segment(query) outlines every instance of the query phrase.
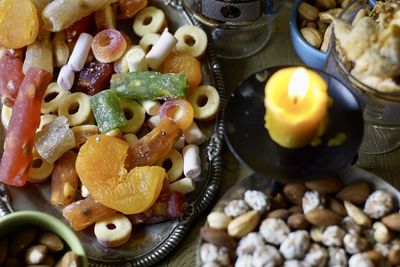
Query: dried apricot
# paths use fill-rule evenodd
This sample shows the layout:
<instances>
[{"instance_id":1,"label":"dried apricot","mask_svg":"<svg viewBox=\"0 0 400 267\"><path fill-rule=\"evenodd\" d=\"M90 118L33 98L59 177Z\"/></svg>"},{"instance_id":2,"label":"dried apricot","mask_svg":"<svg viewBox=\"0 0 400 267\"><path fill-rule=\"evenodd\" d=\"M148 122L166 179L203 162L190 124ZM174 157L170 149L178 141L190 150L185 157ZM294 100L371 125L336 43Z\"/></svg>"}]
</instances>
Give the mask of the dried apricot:
<instances>
[{"instance_id":1,"label":"dried apricot","mask_svg":"<svg viewBox=\"0 0 400 267\"><path fill-rule=\"evenodd\" d=\"M142 212L151 207L157 199L161 191L164 179L165 172L164 168L153 166L136 167L128 173L124 167L124 163L129 146L126 142L115 137L103 135L91 136L84 145L80 149L76 163L76 170L82 182L88 189L95 200L104 205L126 214L134 214Z\"/></svg>"},{"instance_id":2,"label":"dried apricot","mask_svg":"<svg viewBox=\"0 0 400 267\"><path fill-rule=\"evenodd\" d=\"M170 54L163 63L159 70L160 72L167 73L183 73L187 75L189 85L189 89L191 90L197 87L202 81L201 66L200 62L195 58L189 55L185 54L180 54L175 52L171 52Z\"/></svg>"},{"instance_id":3,"label":"dried apricot","mask_svg":"<svg viewBox=\"0 0 400 267\"><path fill-rule=\"evenodd\" d=\"M36 9L31 0L2 0L0 3L0 45L15 49L24 47L34 42L38 34L39 28L39 22Z\"/></svg>"}]
</instances>

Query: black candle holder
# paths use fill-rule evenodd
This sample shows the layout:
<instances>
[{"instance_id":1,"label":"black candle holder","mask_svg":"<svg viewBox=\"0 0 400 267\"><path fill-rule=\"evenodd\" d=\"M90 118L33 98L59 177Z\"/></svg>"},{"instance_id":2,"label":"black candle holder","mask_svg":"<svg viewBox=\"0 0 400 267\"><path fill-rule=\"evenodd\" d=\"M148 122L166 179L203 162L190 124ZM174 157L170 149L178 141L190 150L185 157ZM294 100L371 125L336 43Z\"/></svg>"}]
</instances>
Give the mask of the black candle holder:
<instances>
[{"instance_id":1,"label":"black candle holder","mask_svg":"<svg viewBox=\"0 0 400 267\"><path fill-rule=\"evenodd\" d=\"M240 84L231 96L225 110L225 135L228 146L237 159L257 173L271 179L279 181L305 181L335 174L340 170L352 163L362 140L363 132L363 121L362 112L359 104L348 88L335 78L320 70L311 69L321 75L328 85L328 95L334 100L328 111L328 125L321 139L322 143L316 146L309 145L305 147L292 149L285 148L279 145L272 140L266 128L264 119L266 108L264 104L264 88L270 76L280 69L294 66L277 66L271 67L252 75ZM346 137L345 141L339 145L329 146L327 141L335 137L339 133L343 133Z\"/></svg>"}]
</instances>

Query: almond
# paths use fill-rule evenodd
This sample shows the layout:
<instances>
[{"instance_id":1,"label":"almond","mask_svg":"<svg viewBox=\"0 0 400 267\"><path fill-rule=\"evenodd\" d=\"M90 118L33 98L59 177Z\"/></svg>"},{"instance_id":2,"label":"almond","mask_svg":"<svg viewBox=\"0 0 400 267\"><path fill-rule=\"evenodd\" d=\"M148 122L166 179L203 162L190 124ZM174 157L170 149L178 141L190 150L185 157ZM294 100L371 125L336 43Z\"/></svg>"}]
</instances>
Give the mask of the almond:
<instances>
[{"instance_id":1,"label":"almond","mask_svg":"<svg viewBox=\"0 0 400 267\"><path fill-rule=\"evenodd\" d=\"M362 205L370 194L371 193L371 189L369 184L365 182L356 182L346 186L340 190L336 196L339 199L343 201L347 200L348 201L355 204L356 205Z\"/></svg>"},{"instance_id":2,"label":"almond","mask_svg":"<svg viewBox=\"0 0 400 267\"><path fill-rule=\"evenodd\" d=\"M350 202L348 201L344 201L344 206L346 210L348 215L359 225L365 227L371 227L371 225L372 223L370 218L359 208Z\"/></svg>"},{"instance_id":3,"label":"almond","mask_svg":"<svg viewBox=\"0 0 400 267\"><path fill-rule=\"evenodd\" d=\"M390 249L388 257L390 264L394 265L392 266L396 266L400 265L400 247L399 245L395 245Z\"/></svg>"},{"instance_id":4,"label":"almond","mask_svg":"<svg viewBox=\"0 0 400 267\"><path fill-rule=\"evenodd\" d=\"M342 203L335 198L329 198L329 208L340 215L345 216L347 216L347 213L345 208Z\"/></svg>"},{"instance_id":5,"label":"almond","mask_svg":"<svg viewBox=\"0 0 400 267\"><path fill-rule=\"evenodd\" d=\"M400 231L400 213L394 213L385 217L381 220L384 225L385 225L390 229L396 231Z\"/></svg>"},{"instance_id":6,"label":"almond","mask_svg":"<svg viewBox=\"0 0 400 267\"><path fill-rule=\"evenodd\" d=\"M288 203L285 197L282 193L278 193L274 196L276 197L271 198L271 205L273 209L277 209L286 208L288 207Z\"/></svg>"},{"instance_id":7,"label":"almond","mask_svg":"<svg viewBox=\"0 0 400 267\"><path fill-rule=\"evenodd\" d=\"M309 225L309 223L306 219L303 213L298 213L297 214L293 214L290 216L289 217L287 221L288 226L292 228L292 229L301 230L307 229Z\"/></svg>"},{"instance_id":8,"label":"almond","mask_svg":"<svg viewBox=\"0 0 400 267\"><path fill-rule=\"evenodd\" d=\"M389 242L391 240L392 236L392 234L384 224L380 222L375 222L372 228L374 229L373 234L373 236L376 242L384 244Z\"/></svg>"},{"instance_id":9,"label":"almond","mask_svg":"<svg viewBox=\"0 0 400 267\"><path fill-rule=\"evenodd\" d=\"M340 224L342 217L336 213L331 210L325 209L315 209L305 214L307 221L314 225L321 226L327 226L336 225Z\"/></svg>"},{"instance_id":10,"label":"almond","mask_svg":"<svg viewBox=\"0 0 400 267\"><path fill-rule=\"evenodd\" d=\"M298 9L298 12L302 18L303 18L310 21L314 21L318 19L318 16L319 12L317 8L305 2L303 2L299 5Z\"/></svg>"},{"instance_id":11,"label":"almond","mask_svg":"<svg viewBox=\"0 0 400 267\"><path fill-rule=\"evenodd\" d=\"M343 185L341 181L338 177L334 176L329 176L331 177L325 177L321 178L318 180L306 182L305 185L308 189L318 191L319 193L326 194L336 194L341 189Z\"/></svg>"},{"instance_id":12,"label":"almond","mask_svg":"<svg viewBox=\"0 0 400 267\"><path fill-rule=\"evenodd\" d=\"M317 29L310 27L304 27L306 28L302 28L300 31L304 39L312 46L318 49L319 49L321 45L323 40L323 36Z\"/></svg>"},{"instance_id":13,"label":"almond","mask_svg":"<svg viewBox=\"0 0 400 267\"><path fill-rule=\"evenodd\" d=\"M275 218L285 220L289 217L290 213L288 210L284 209L276 209L278 210L274 210L268 213L267 218Z\"/></svg>"},{"instance_id":14,"label":"almond","mask_svg":"<svg viewBox=\"0 0 400 267\"><path fill-rule=\"evenodd\" d=\"M233 249L236 247L236 243L234 239L230 236L228 234L226 231L220 229L216 229L208 227L202 227L200 231L201 236L205 241L213 244L217 246L224 246L230 248L228 249Z\"/></svg>"},{"instance_id":15,"label":"almond","mask_svg":"<svg viewBox=\"0 0 400 267\"><path fill-rule=\"evenodd\" d=\"M384 256L379 252L375 250L370 250L366 252L366 254L368 257L376 266L384 260Z\"/></svg>"},{"instance_id":16,"label":"almond","mask_svg":"<svg viewBox=\"0 0 400 267\"><path fill-rule=\"evenodd\" d=\"M292 214L297 213L303 213L303 209L302 206L298 206L296 205L291 207L287 210Z\"/></svg>"},{"instance_id":17,"label":"almond","mask_svg":"<svg viewBox=\"0 0 400 267\"><path fill-rule=\"evenodd\" d=\"M317 0L314 2L319 5L328 10L331 9L335 8L336 6L336 0Z\"/></svg>"},{"instance_id":18,"label":"almond","mask_svg":"<svg viewBox=\"0 0 400 267\"><path fill-rule=\"evenodd\" d=\"M296 183L289 183L285 185L283 189L283 193L287 200L293 204L301 206L303 197L306 191L308 191L305 185Z\"/></svg>"},{"instance_id":19,"label":"almond","mask_svg":"<svg viewBox=\"0 0 400 267\"><path fill-rule=\"evenodd\" d=\"M209 225L211 228L220 229L226 229L228 225L231 220L232 219L223 212L217 211L213 211L215 212L211 212L207 217L207 221Z\"/></svg>"},{"instance_id":20,"label":"almond","mask_svg":"<svg viewBox=\"0 0 400 267\"><path fill-rule=\"evenodd\" d=\"M240 238L246 235L254 230L258 224L260 219L260 215L257 211L253 210L251 210L237 217L231 221L228 225L227 230L229 235L236 238Z\"/></svg>"}]
</instances>

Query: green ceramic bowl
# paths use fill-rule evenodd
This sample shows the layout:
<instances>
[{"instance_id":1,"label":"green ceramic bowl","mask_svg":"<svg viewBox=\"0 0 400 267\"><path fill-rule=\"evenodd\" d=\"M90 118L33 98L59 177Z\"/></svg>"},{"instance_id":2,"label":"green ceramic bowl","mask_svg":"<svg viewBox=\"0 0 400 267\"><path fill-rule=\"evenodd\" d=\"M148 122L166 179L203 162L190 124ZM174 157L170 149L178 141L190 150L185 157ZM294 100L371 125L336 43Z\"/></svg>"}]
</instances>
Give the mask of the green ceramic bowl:
<instances>
[{"instance_id":1,"label":"green ceramic bowl","mask_svg":"<svg viewBox=\"0 0 400 267\"><path fill-rule=\"evenodd\" d=\"M54 217L45 213L34 211L17 211L19 212L12 213L0 218L0 237L4 236L13 231L15 231L22 227L26 225L33 225L38 227L39 229L55 233L64 241L66 245L78 255L80 259L82 267L87 267L88 265L87 256L86 258L85 252L79 240L73 231L61 221Z\"/></svg>"}]
</instances>

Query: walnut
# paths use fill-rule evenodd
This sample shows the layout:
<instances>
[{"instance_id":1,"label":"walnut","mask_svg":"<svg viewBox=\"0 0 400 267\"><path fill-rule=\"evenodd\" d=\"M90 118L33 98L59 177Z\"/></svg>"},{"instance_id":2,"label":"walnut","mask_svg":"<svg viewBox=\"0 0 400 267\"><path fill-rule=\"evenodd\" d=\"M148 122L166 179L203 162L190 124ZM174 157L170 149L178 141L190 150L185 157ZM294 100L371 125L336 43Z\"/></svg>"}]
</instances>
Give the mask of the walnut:
<instances>
[{"instance_id":1,"label":"walnut","mask_svg":"<svg viewBox=\"0 0 400 267\"><path fill-rule=\"evenodd\" d=\"M302 230L298 230L289 234L288 236L282 243L279 250L286 259L302 259L307 251L310 245L310 237L307 231Z\"/></svg>"},{"instance_id":2,"label":"walnut","mask_svg":"<svg viewBox=\"0 0 400 267\"><path fill-rule=\"evenodd\" d=\"M302 200L302 204L303 212L306 213L307 213L312 210L318 208L323 208L324 206L325 201L318 191L309 191L305 193Z\"/></svg>"},{"instance_id":3,"label":"walnut","mask_svg":"<svg viewBox=\"0 0 400 267\"><path fill-rule=\"evenodd\" d=\"M351 256L349 260L349 267L374 267L374 265L367 255L363 253L359 253Z\"/></svg>"},{"instance_id":4,"label":"walnut","mask_svg":"<svg viewBox=\"0 0 400 267\"><path fill-rule=\"evenodd\" d=\"M268 198L263 192L254 190L247 190L244 195L244 199L247 204L254 210L261 212L269 211L271 206L271 204Z\"/></svg>"},{"instance_id":5,"label":"walnut","mask_svg":"<svg viewBox=\"0 0 400 267\"><path fill-rule=\"evenodd\" d=\"M236 217L241 215L249 211L249 207L244 200L233 200L229 202L224 209L225 214L228 216L232 217Z\"/></svg>"},{"instance_id":6,"label":"walnut","mask_svg":"<svg viewBox=\"0 0 400 267\"><path fill-rule=\"evenodd\" d=\"M393 211L394 205L393 196L388 192L384 190L377 190L371 194L367 199L365 203L364 210L364 212L372 218L375 219L379 219Z\"/></svg>"},{"instance_id":7,"label":"walnut","mask_svg":"<svg viewBox=\"0 0 400 267\"><path fill-rule=\"evenodd\" d=\"M280 245L287 237L290 232L290 230L286 223L281 219L273 218L266 218L262 223L260 227L260 232L268 244L269 243L275 245Z\"/></svg>"},{"instance_id":8,"label":"walnut","mask_svg":"<svg viewBox=\"0 0 400 267\"><path fill-rule=\"evenodd\" d=\"M305 263L312 267L323 267L327 264L329 256L327 250L323 247L315 243L311 244L310 248L304 259Z\"/></svg>"},{"instance_id":9,"label":"walnut","mask_svg":"<svg viewBox=\"0 0 400 267\"><path fill-rule=\"evenodd\" d=\"M238 256L246 255L247 254L252 255L257 248L265 245L265 242L263 237L260 233L252 232L243 237L239 242L236 252Z\"/></svg>"},{"instance_id":10,"label":"walnut","mask_svg":"<svg viewBox=\"0 0 400 267\"><path fill-rule=\"evenodd\" d=\"M342 246L343 242L343 238L345 235L345 231L341 228L339 226L333 225L335 226L330 226L326 228L324 232L321 240L324 245L328 247L331 246L338 246L338 247Z\"/></svg>"}]
</instances>

